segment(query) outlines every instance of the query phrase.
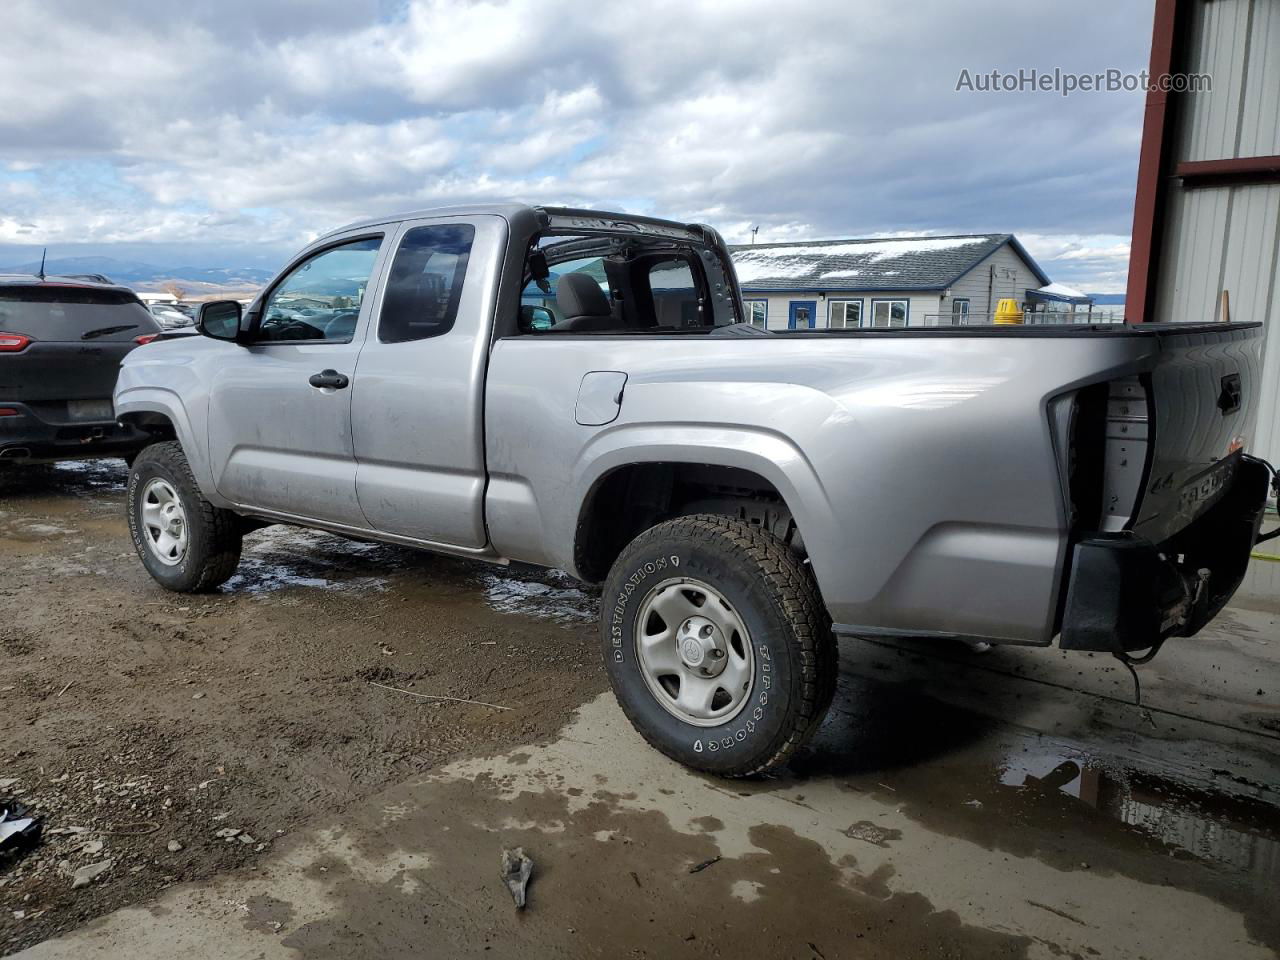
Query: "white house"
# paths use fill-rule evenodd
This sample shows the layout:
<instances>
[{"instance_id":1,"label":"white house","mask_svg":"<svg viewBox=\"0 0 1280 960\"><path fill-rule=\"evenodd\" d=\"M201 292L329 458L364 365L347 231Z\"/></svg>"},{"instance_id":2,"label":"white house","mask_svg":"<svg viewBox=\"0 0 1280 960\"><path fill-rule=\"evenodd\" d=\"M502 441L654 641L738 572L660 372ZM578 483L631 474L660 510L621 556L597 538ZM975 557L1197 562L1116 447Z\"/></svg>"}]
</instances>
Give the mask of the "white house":
<instances>
[{"instance_id":1,"label":"white house","mask_svg":"<svg viewBox=\"0 0 1280 960\"><path fill-rule=\"evenodd\" d=\"M1052 282L1012 234L984 234L958 236L844 240L732 246L731 251L751 323L769 329L798 329L854 327L929 326L989 322L1000 299L1013 299L1024 309L1066 316L1078 305L1091 303L1084 295Z\"/></svg>"}]
</instances>

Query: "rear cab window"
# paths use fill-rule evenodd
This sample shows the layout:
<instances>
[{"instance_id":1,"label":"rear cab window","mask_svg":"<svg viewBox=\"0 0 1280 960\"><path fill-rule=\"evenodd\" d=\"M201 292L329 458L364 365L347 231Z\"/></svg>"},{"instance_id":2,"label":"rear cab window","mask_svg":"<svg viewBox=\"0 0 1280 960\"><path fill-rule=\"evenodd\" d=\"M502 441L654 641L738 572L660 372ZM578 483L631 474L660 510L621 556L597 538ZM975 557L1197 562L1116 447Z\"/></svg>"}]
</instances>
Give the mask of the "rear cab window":
<instances>
[{"instance_id":1,"label":"rear cab window","mask_svg":"<svg viewBox=\"0 0 1280 960\"><path fill-rule=\"evenodd\" d=\"M474 240L475 228L468 224L415 226L404 235L391 266L378 325L378 340L384 343L410 342L442 335L453 329L464 287L466 271Z\"/></svg>"},{"instance_id":2,"label":"rear cab window","mask_svg":"<svg viewBox=\"0 0 1280 960\"><path fill-rule=\"evenodd\" d=\"M650 266L647 272L649 292L653 302L656 325L661 328L676 329L699 328L708 325L704 315L704 304L698 282L689 263L683 259L661 260Z\"/></svg>"},{"instance_id":3,"label":"rear cab window","mask_svg":"<svg viewBox=\"0 0 1280 960\"><path fill-rule=\"evenodd\" d=\"M42 284L29 286L0 286L0 331L24 335L38 341L66 342L81 341L126 341L161 331L161 325L131 291L124 290Z\"/></svg>"},{"instance_id":4,"label":"rear cab window","mask_svg":"<svg viewBox=\"0 0 1280 960\"><path fill-rule=\"evenodd\" d=\"M611 318L616 313L616 302L605 271L604 259L600 255L561 262L551 268L545 278L530 280L522 290L521 303L524 322L532 321L534 330L546 330L569 318L582 307L581 286L576 297L566 292L571 285L582 284L582 277L588 278L601 291L596 306L603 306Z\"/></svg>"},{"instance_id":5,"label":"rear cab window","mask_svg":"<svg viewBox=\"0 0 1280 960\"><path fill-rule=\"evenodd\" d=\"M544 208L544 228L532 237L525 258L516 328L519 334L622 334L645 335L702 334L745 322L742 306L737 296L729 251L714 231L695 225L681 225L658 220L598 217L590 212Z\"/></svg>"}]
</instances>

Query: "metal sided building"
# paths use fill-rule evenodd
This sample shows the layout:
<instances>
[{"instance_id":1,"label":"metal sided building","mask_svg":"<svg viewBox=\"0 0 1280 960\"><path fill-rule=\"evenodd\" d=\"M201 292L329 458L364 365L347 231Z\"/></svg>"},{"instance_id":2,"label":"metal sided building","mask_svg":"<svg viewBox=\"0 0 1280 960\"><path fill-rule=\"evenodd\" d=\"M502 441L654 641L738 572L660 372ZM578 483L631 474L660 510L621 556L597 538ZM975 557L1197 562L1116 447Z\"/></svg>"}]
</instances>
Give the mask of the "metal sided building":
<instances>
[{"instance_id":1,"label":"metal sided building","mask_svg":"<svg viewBox=\"0 0 1280 960\"><path fill-rule=\"evenodd\" d=\"M1182 74L1208 76L1208 86L1192 77L1185 92L1148 92L1138 180L1126 312L1130 322L1222 320L1225 310L1234 321L1262 320L1266 325L1261 406L1252 450L1273 461L1280 460L1280 249L1280 0L1156 0L1151 66L1151 78Z\"/></svg>"}]
</instances>

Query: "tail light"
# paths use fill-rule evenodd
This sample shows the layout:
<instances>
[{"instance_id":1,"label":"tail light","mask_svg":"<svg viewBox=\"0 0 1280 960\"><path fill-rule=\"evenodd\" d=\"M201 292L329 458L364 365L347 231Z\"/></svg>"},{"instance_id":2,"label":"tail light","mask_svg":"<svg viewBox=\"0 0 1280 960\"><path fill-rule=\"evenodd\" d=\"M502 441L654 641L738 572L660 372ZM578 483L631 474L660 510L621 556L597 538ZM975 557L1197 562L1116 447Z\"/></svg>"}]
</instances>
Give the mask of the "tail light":
<instances>
[{"instance_id":1,"label":"tail light","mask_svg":"<svg viewBox=\"0 0 1280 960\"><path fill-rule=\"evenodd\" d=\"M145 345L159 338L160 334L142 335L134 338L134 342L139 345Z\"/></svg>"},{"instance_id":2,"label":"tail light","mask_svg":"<svg viewBox=\"0 0 1280 960\"><path fill-rule=\"evenodd\" d=\"M32 338L25 335L19 334L0 332L0 352L9 353L14 353L22 351L32 342Z\"/></svg>"},{"instance_id":3,"label":"tail light","mask_svg":"<svg viewBox=\"0 0 1280 960\"><path fill-rule=\"evenodd\" d=\"M11 407L0 407L0 417L21 416L20 411Z\"/></svg>"}]
</instances>

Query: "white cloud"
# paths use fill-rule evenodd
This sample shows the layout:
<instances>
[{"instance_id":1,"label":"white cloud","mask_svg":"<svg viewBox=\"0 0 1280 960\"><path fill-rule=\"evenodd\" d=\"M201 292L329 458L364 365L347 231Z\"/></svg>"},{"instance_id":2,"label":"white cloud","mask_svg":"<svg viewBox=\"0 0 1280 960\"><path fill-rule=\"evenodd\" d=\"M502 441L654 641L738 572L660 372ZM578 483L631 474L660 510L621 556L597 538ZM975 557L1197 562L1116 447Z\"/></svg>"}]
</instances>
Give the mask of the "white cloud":
<instances>
[{"instance_id":1,"label":"white cloud","mask_svg":"<svg viewBox=\"0 0 1280 960\"><path fill-rule=\"evenodd\" d=\"M1046 262L1115 275L1128 222L1141 116L1140 96L957 95L958 70L1061 65L1066 69L1139 68L1145 63L1150 10L1091 0L1055 21L1054 47L1025 65L1028 50L1043 50L1043 13L1011 0L811 2L780 7L762 0L656 0L644 4L527 0L504 3L430 0L193 0L178 17L164 0L102 5L95 0L9 0L5 59L0 61L0 181L7 207L0 241L110 243L137 240L290 246L351 218L401 208L498 197L627 209L713 223L732 241L778 241L834 237L1011 231L1034 243Z\"/></svg>"}]
</instances>

